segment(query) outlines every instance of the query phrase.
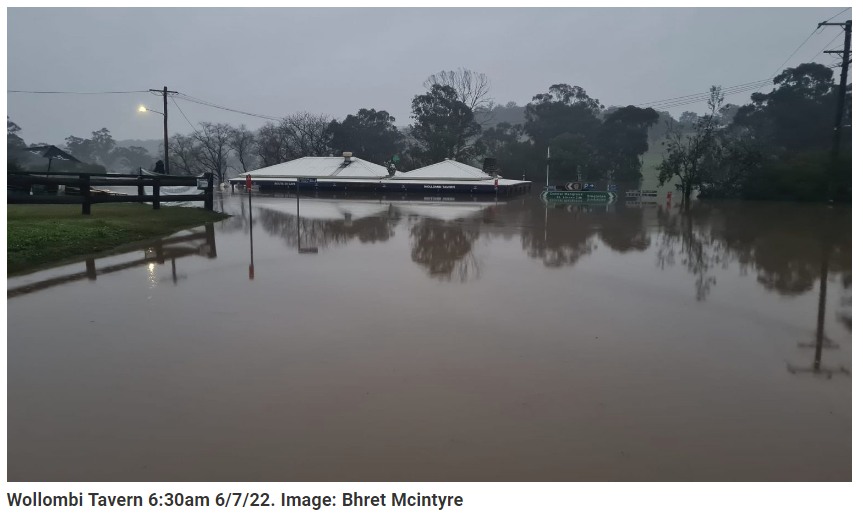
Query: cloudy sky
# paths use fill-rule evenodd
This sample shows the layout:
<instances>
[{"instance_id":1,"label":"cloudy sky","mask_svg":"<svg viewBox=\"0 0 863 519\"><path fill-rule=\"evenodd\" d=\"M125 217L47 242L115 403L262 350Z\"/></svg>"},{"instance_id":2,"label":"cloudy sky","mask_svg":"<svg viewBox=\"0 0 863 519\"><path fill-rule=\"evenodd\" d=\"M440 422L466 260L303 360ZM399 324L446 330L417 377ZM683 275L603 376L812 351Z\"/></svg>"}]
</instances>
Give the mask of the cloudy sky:
<instances>
[{"instance_id":1,"label":"cloudy sky","mask_svg":"<svg viewBox=\"0 0 863 519\"><path fill-rule=\"evenodd\" d=\"M30 9L7 9L7 90L112 91L144 90L163 86L203 100L244 111L279 116L301 110L342 117L361 108L383 109L395 116L399 126L410 124L410 101L430 73L463 67L488 74L496 102L524 104L556 82L580 85L606 105L637 104L703 92L713 84L732 86L768 78L822 21L842 11L842 6L804 9L583 9L343 9ZM110 129L116 139L160 139L162 116L135 112L141 103L161 110L161 99L146 93L105 95L47 95L7 93L7 115L22 127L25 141L60 143L69 135L85 136L102 126ZM812 60L830 65L835 59L818 52L842 44L841 28L831 26L812 36L785 66ZM211 121L260 127L264 120L178 100L179 106L191 122ZM169 106L171 134L192 129L172 102ZM701 103L669 109L674 115L685 109L704 110ZM749 92L727 97L728 102L745 103ZM832 21L851 19L851 10Z\"/></svg>"}]
</instances>

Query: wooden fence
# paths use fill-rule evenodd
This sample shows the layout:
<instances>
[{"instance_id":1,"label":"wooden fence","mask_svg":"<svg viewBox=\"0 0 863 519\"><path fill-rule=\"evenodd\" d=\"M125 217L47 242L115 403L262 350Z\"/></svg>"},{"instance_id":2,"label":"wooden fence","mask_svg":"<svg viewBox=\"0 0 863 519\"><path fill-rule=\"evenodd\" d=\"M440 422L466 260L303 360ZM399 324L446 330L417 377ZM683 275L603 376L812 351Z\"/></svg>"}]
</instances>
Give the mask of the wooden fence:
<instances>
[{"instance_id":1,"label":"wooden fence","mask_svg":"<svg viewBox=\"0 0 863 519\"><path fill-rule=\"evenodd\" d=\"M7 174L7 204L81 204L83 215L90 215L91 204L102 203L151 202L154 210L159 210L161 202L202 201L207 210L213 210L213 174L206 174L202 177L167 175L148 176L142 175L46 172L19 172ZM79 194L29 194L33 185L72 187ZM160 192L160 187L174 187L193 186L202 190L201 194L164 194ZM137 195L93 192L94 187L137 187ZM146 195L144 187L152 187L152 195Z\"/></svg>"}]
</instances>

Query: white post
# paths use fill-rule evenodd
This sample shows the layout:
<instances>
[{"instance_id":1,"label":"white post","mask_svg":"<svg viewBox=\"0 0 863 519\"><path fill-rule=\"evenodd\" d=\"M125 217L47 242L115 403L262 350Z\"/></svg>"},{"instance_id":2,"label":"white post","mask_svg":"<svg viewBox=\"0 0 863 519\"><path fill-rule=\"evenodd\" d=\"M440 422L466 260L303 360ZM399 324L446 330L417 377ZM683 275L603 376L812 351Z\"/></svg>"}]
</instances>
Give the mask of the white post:
<instances>
[{"instance_id":1,"label":"white post","mask_svg":"<svg viewBox=\"0 0 863 519\"><path fill-rule=\"evenodd\" d=\"M550 147L548 147L547 152L547 161L546 174L547 172L546 186L549 186L549 171L550 151Z\"/></svg>"}]
</instances>

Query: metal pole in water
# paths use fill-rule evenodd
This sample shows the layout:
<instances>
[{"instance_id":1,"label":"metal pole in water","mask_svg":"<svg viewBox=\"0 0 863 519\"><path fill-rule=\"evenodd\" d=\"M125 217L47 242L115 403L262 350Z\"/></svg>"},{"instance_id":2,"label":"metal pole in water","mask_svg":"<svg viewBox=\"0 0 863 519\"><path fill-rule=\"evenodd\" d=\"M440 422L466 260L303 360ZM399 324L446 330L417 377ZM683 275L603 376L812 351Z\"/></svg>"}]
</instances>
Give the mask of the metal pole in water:
<instances>
[{"instance_id":1,"label":"metal pole in water","mask_svg":"<svg viewBox=\"0 0 863 519\"><path fill-rule=\"evenodd\" d=\"M546 182L546 186L550 186L549 179L549 175L550 155L550 147L548 147L547 150L547 164L546 171L547 175Z\"/></svg>"}]
</instances>

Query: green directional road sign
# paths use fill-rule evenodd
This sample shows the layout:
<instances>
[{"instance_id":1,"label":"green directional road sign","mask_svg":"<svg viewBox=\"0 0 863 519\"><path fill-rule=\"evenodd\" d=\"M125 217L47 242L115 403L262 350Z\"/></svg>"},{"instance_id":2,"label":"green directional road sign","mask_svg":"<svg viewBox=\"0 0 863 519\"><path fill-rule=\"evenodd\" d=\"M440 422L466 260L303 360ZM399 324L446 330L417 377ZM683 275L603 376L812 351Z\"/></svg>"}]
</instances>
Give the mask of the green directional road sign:
<instances>
[{"instance_id":1,"label":"green directional road sign","mask_svg":"<svg viewBox=\"0 0 863 519\"><path fill-rule=\"evenodd\" d=\"M542 200L548 202L579 203L589 203L612 204L617 200L617 193L605 191L543 191L541 195Z\"/></svg>"}]
</instances>

